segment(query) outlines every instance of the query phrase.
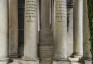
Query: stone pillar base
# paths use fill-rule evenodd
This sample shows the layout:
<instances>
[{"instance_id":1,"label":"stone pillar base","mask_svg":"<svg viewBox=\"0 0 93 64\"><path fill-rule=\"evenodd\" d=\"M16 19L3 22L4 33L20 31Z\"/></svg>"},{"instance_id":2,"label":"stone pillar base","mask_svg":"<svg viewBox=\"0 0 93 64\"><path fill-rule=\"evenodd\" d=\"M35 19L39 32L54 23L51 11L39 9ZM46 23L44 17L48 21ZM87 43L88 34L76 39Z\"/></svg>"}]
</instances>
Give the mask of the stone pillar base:
<instances>
[{"instance_id":1,"label":"stone pillar base","mask_svg":"<svg viewBox=\"0 0 93 64\"><path fill-rule=\"evenodd\" d=\"M39 64L39 60L33 60L35 61L30 60L28 61L20 59L13 59L13 62L9 64Z\"/></svg>"},{"instance_id":2,"label":"stone pillar base","mask_svg":"<svg viewBox=\"0 0 93 64\"><path fill-rule=\"evenodd\" d=\"M70 64L70 62L68 61L62 60L64 61L55 61L54 59L53 64Z\"/></svg>"},{"instance_id":3,"label":"stone pillar base","mask_svg":"<svg viewBox=\"0 0 93 64\"><path fill-rule=\"evenodd\" d=\"M84 60L84 64L92 64L92 60Z\"/></svg>"},{"instance_id":4,"label":"stone pillar base","mask_svg":"<svg viewBox=\"0 0 93 64\"><path fill-rule=\"evenodd\" d=\"M0 61L0 64L8 64L8 61Z\"/></svg>"},{"instance_id":5,"label":"stone pillar base","mask_svg":"<svg viewBox=\"0 0 93 64\"><path fill-rule=\"evenodd\" d=\"M37 60L35 61L21 61L23 62L18 64L39 64L39 61Z\"/></svg>"},{"instance_id":6,"label":"stone pillar base","mask_svg":"<svg viewBox=\"0 0 93 64\"><path fill-rule=\"evenodd\" d=\"M82 62L71 62L71 64L85 64Z\"/></svg>"}]
</instances>

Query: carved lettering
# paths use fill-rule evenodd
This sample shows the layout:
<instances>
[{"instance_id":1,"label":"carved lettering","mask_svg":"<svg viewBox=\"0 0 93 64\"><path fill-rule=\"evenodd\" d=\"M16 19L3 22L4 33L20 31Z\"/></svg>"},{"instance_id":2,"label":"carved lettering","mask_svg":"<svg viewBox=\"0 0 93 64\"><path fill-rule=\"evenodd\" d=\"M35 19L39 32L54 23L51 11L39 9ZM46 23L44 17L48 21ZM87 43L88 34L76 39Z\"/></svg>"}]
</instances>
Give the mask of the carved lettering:
<instances>
[{"instance_id":1,"label":"carved lettering","mask_svg":"<svg viewBox=\"0 0 93 64\"><path fill-rule=\"evenodd\" d=\"M37 4L35 0L26 0L25 7L25 18L26 22L33 22L33 19L36 19L36 15L37 5L35 4Z\"/></svg>"},{"instance_id":2,"label":"carved lettering","mask_svg":"<svg viewBox=\"0 0 93 64\"><path fill-rule=\"evenodd\" d=\"M60 0L56 0L55 4L56 10L55 9L56 15L56 20L59 22L64 22L64 17L65 19L67 15L66 12L67 12L66 9L66 3L65 5L66 1Z\"/></svg>"}]
</instances>

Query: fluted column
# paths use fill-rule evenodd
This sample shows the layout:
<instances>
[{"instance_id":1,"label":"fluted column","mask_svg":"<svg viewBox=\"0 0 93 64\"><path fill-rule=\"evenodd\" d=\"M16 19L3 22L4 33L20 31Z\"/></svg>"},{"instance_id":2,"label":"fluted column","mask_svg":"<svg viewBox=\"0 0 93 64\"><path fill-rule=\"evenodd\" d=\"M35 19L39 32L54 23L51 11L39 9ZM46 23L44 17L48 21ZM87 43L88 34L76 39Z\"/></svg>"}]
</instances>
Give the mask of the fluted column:
<instances>
[{"instance_id":1,"label":"fluted column","mask_svg":"<svg viewBox=\"0 0 93 64\"><path fill-rule=\"evenodd\" d=\"M73 14L74 20L73 18L74 27L73 25L74 31L74 38L73 36L74 40L73 38L74 42L74 56L77 57L82 57L83 55L83 0L74 0L74 5L73 12L74 16Z\"/></svg>"},{"instance_id":2,"label":"fluted column","mask_svg":"<svg viewBox=\"0 0 93 64\"><path fill-rule=\"evenodd\" d=\"M55 16L55 20L53 21L55 21L54 25L55 23L54 28L54 39L55 37L54 42L55 42L54 45L54 59L57 60L62 60L67 58L66 46L67 40L67 13L66 0L54 0L54 7L55 11L54 12Z\"/></svg>"},{"instance_id":3,"label":"fluted column","mask_svg":"<svg viewBox=\"0 0 93 64\"><path fill-rule=\"evenodd\" d=\"M37 33L38 35L38 27L37 14L37 0L25 0L25 15L24 28L24 60L36 60L37 58L37 52L38 54L37 49L37 43L38 39L36 38L38 38Z\"/></svg>"},{"instance_id":4,"label":"fluted column","mask_svg":"<svg viewBox=\"0 0 93 64\"><path fill-rule=\"evenodd\" d=\"M91 50L90 52L91 46L89 45L91 45L89 40L90 38L90 34L89 25L88 12L87 0L84 0L83 6L84 4L83 8L84 6L83 11L83 17L84 15L83 19L84 23L83 21L83 32L84 30L83 35L83 58L86 59L92 59Z\"/></svg>"},{"instance_id":5,"label":"fluted column","mask_svg":"<svg viewBox=\"0 0 93 64\"><path fill-rule=\"evenodd\" d=\"M8 56L8 0L0 0L0 61L3 60L7 60ZM0 62L0 64L4 64L2 63Z\"/></svg>"}]
</instances>

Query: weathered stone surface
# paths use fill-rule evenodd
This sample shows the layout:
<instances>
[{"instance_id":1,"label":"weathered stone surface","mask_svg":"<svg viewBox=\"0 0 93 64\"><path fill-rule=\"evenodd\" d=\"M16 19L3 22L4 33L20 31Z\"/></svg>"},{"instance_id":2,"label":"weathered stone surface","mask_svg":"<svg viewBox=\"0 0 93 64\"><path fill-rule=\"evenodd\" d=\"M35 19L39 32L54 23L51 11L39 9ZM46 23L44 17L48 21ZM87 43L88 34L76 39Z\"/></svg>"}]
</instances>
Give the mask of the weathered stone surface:
<instances>
[{"instance_id":1,"label":"weathered stone surface","mask_svg":"<svg viewBox=\"0 0 93 64\"><path fill-rule=\"evenodd\" d=\"M69 57L69 60L72 62L77 62L81 59L77 58L73 58Z\"/></svg>"},{"instance_id":2,"label":"weathered stone surface","mask_svg":"<svg viewBox=\"0 0 93 64\"><path fill-rule=\"evenodd\" d=\"M8 63L11 64L20 64L17 62L10 62L12 63Z\"/></svg>"},{"instance_id":3,"label":"weathered stone surface","mask_svg":"<svg viewBox=\"0 0 93 64\"><path fill-rule=\"evenodd\" d=\"M67 43L67 13L66 0L54 0L54 4L55 12L54 11L55 17L55 18L54 22L55 20L54 25L54 59L68 58L67 57L67 50L66 52L67 46L66 47Z\"/></svg>"},{"instance_id":4,"label":"weathered stone surface","mask_svg":"<svg viewBox=\"0 0 93 64\"><path fill-rule=\"evenodd\" d=\"M53 64L70 64L70 62L66 61L53 61Z\"/></svg>"},{"instance_id":5,"label":"weathered stone surface","mask_svg":"<svg viewBox=\"0 0 93 64\"><path fill-rule=\"evenodd\" d=\"M85 64L92 64L92 59L90 62L89 60L85 60Z\"/></svg>"},{"instance_id":6,"label":"weathered stone surface","mask_svg":"<svg viewBox=\"0 0 93 64\"><path fill-rule=\"evenodd\" d=\"M7 58L8 56L8 0L0 0L0 60L3 59Z\"/></svg>"},{"instance_id":7,"label":"weathered stone surface","mask_svg":"<svg viewBox=\"0 0 93 64\"><path fill-rule=\"evenodd\" d=\"M67 30L67 39L68 37L67 44L67 55L70 56L72 55L73 51L73 8L69 8L67 9L68 11L68 16L67 23L68 23L67 27L68 25Z\"/></svg>"},{"instance_id":8,"label":"weathered stone surface","mask_svg":"<svg viewBox=\"0 0 93 64\"><path fill-rule=\"evenodd\" d=\"M50 21L51 17L50 15L51 15L50 11L51 13L51 3L50 2L52 1L48 0L41 0L41 5L40 3L41 7L41 11L40 9L41 14L40 18L41 16L40 29L40 37L39 50L40 58L41 60L52 59L53 57L53 32L51 28L51 19Z\"/></svg>"},{"instance_id":9,"label":"weathered stone surface","mask_svg":"<svg viewBox=\"0 0 93 64\"><path fill-rule=\"evenodd\" d=\"M32 59L33 60L37 58L37 53L38 53L37 49L38 37L38 27L37 14L37 0L25 0L25 15L24 28L24 58L25 60Z\"/></svg>"},{"instance_id":10,"label":"weathered stone surface","mask_svg":"<svg viewBox=\"0 0 93 64\"><path fill-rule=\"evenodd\" d=\"M8 64L8 61L0 61L0 64Z\"/></svg>"},{"instance_id":11,"label":"weathered stone surface","mask_svg":"<svg viewBox=\"0 0 93 64\"><path fill-rule=\"evenodd\" d=\"M83 7L84 5L83 13L83 17L84 15L83 20L83 32L84 30L83 35L83 50L84 54L83 52L83 57L87 59L88 58L92 58L91 52L90 49L91 49L90 40L89 41L90 37L90 32L89 25L88 12L87 0L84 0Z\"/></svg>"},{"instance_id":12,"label":"weathered stone surface","mask_svg":"<svg viewBox=\"0 0 93 64\"><path fill-rule=\"evenodd\" d=\"M85 64L82 62L71 62L71 64Z\"/></svg>"},{"instance_id":13,"label":"weathered stone surface","mask_svg":"<svg viewBox=\"0 0 93 64\"><path fill-rule=\"evenodd\" d=\"M74 51L74 54L79 56L83 56L83 0L74 0L74 4L73 13L73 20L74 22L73 23L74 27L73 25L74 31L73 30L74 33L74 38L73 36L74 40L74 49L73 47Z\"/></svg>"},{"instance_id":14,"label":"weathered stone surface","mask_svg":"<svg viewBox=\"0 0 93 64\"><path fill-rule=\"evenodd\" d=\"M9 3L9 56L12 57L18 57L18 0L10 0Z\"/></svg>"},{"instance_id":15,"label":"weathered stone surface","mask_svg":"<svg viewBox=\"0 0 93 64\"><path fill-rule=\"evenodd\" d=\"M19 63L20 64L39 64L39 61L21 61L23 62Z\"/></svg>"},{"instance_id":16,"label":"weathered stone surface","mask_svg":"<svg viewBox=\"0 0 93 64\"><path fill-rule=\"evenodd\" d=\"M12 63L9 64L39 64L39 60L31 61L25 61L21 59L14 59Z\"/></svg>"}]
</instances>

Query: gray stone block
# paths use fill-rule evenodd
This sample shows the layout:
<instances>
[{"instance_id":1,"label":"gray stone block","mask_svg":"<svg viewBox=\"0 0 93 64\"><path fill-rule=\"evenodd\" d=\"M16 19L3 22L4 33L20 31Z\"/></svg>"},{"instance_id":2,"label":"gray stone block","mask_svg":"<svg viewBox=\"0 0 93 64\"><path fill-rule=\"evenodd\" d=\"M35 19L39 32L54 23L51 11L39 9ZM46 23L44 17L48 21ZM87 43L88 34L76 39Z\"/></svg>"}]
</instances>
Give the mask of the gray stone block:
<instances>
[{"instance_id":1,"label":"gray stone block","mask_svg":"<svg viewBox=\"0 0 93 64\"><path fill-rule=\"evenodd\" d=\"M66 61L53 61L53 64L70 64L70 62Z\"/></svg>"},{"instance_id":2,"label":"gray stone block","mask_svg":"<svg viewBox=\"0 0 93 64\"><path fill-rule=\"evenodd\" d=\"M17 62L11 62L13 63L8 63L11 64L20 64Z\"/></svg>"},{"instance_id":3,"label":"gray stone block","mask_svg":"<svg viewBox=\"0 0 93 64\"><path fill-rule=\"evenodd\" d=\"M79 62L71 62L71 64L83 64L85 63Z\"/></svg>"},{"instance_id":4,"label":"gray stone block","mask_svg":"<svg viewBox=\"0 0 93 64\"><path fill-rule=\"evenodd\" d=\"M16 59L12 60L15 62L12 63L19 64L39 64L39 60L32 61L32 60L27 61L20 59Z\"/></svg>"},{"instance_id":5,"label":"gray stone block","mask_svg":"<svg viewBox=\"0 0 93 64\"><path fill-rule=\"evenodd\" d=\"M0 61L0 64L8 64L8 61Z\"/></svg>"},{"instance_id":6,"label":"gray stone block","mask_svg":"<svg viewBox=\"0 0 93 64\"><path fill-rule=\"evenodd\" d=\"M91 61L89 60L85 60L85 64L92 64L92 59Z\"/></svg>"}]
</instances>

